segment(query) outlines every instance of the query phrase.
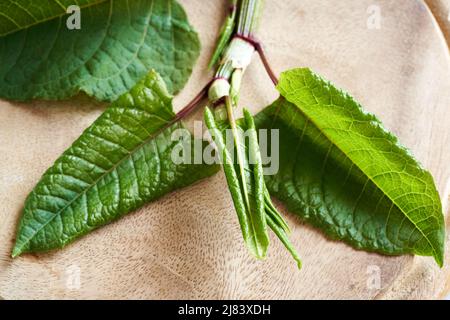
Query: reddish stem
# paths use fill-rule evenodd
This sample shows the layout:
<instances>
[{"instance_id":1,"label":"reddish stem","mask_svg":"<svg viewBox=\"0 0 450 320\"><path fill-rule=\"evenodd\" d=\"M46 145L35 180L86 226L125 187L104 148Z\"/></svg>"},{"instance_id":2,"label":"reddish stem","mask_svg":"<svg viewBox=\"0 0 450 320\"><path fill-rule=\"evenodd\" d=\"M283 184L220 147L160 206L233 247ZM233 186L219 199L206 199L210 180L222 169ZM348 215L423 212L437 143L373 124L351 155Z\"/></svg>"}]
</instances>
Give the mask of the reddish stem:
<instances>
[{"instance_id":1,"label":"reddish stem","mask_svg":"<svg viewBox=\"0 0 450 320\"><path fill-rule=\"evenodd\" d=\"M254 41L255 48L259 55L267 73L274 84L276 87L278 84L278 79L271 67L268 60L263 48L260 42L256 41L255 43Z\"/></svg>"},{"instance_id":2,"label":"reddish stem","mask_svg":"<svg viewBox=\"0 0 450 320\"><path fill-rule=\"evenodd\" d=\"M175 122L184 118L191 114L192 112L196 110L200 102L207 97L209 88L213 80L212 80L208 82L208 83L197 95L192 101L177 113L175 118L174 118L173 122Z\"/></svg>"},{"instance_id":3,"label":"reddish stem","mask_svg":"<svg viewBox=\"0 0 450 320\"><path fill-rule=\"evenodd\" d=\"M258 53L265 68L265 69L275 86L278 84L278 79L276 75L272 69L266 55L262 45L261 42L260 42L252 37L245 36L241 34L236 34L235 37L243 40L247 42L253 46Z\"/></svg>"}]
</instances>

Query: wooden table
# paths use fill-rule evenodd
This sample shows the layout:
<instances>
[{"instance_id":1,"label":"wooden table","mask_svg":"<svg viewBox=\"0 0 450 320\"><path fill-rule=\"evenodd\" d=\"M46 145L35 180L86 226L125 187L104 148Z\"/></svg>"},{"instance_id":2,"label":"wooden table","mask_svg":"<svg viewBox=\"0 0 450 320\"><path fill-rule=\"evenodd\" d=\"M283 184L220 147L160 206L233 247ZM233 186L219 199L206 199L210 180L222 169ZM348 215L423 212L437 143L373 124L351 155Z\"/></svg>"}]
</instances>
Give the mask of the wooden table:
<instances>
[{"instance_id":1,"label":"wooden table","mask_svg":"<svg viewBox=\"0 0 450 320\"><path fill-rule=\"evenodd\" d=\"M293 231L292 239L303 259L304 267L300 272L280 243L274 239L267 260L260 262L250 257L243 243L234 209L222 174L170 195L138 211L83 238L65 249L46 254L21 256L13 261L9 256L23 202L44 171L101 112L102 106L85 99L77 99L67 102L36 102L24 104L0 100L0 193L1 197L0 226L0 296L4 298L167 298L178 299L203 298L260 299L346 298L367 299L398 298L439 298L449 289L450 263L448 245L445 268L439 269L430 258L405 256L389 257L357 251L342 243L329 241L319 232L288 215ZM367 28L367 20L373 9L373 0L288 0L282 2L267 0L260 35L276 72L293 67L308 66L351 93L371 112L380 117L387 128L396 134L434 176L447 213L450 188L450 63L448 47L438 24L426 4L420 0L397 1L377 0L382 17L380 29ZM226 1L183 0L191 20L200 34L204 49L189 84L176 100L177 108L192 97L206 82L210 75L204 72L214 44L226 5ZM242 103L256 111L273 101L277 95L259 62L256 58L245 78ZM448 0L429 0L448 36L450 28L443 11L450 8ZM378 275L380 280L379 286L371 280Z\"/></svg>"}]
</instances>

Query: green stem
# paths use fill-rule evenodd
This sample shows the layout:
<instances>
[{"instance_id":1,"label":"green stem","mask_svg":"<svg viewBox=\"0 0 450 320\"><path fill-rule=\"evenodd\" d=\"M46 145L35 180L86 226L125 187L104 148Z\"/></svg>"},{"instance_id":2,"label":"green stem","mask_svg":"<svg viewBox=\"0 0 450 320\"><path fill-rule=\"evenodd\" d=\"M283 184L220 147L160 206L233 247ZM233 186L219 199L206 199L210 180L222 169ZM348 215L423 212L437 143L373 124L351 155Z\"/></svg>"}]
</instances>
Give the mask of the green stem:
<instances>
[{"instance_id":1,"label":"green stem","mask_svg":"<svg viewBox=\"0 0 450 320\"><path fill-rule=\"evenodd\" d=\"M218 78L217 83L213 81L210 92L210 99L213 104L226 96L223 93L224 85L223 80L227 81L231 89L228 95L231 95L233 103L236 104L239 96L241 79L244 73L251 61L252 56L255 51L255 45L251 40L256 33L259 25L259 20L263 4L263 0L241 0L239 8L238 18L238 22L235 34L241 37L234 37L223 50L223 54L222 59L219 63L215 77ZM232 78L234 74L234 80ZM218 94L219 90L221 94Z\"/></svg>"},{"instance_id":2,"label":"green stem","mask_svg":"<svg viewBox=\"0 0 450 320\"><path fill-rule=\"evenodd\" d=\"M225 98L225 102L228 118L231 128L236 149L236 154L241 178L240 180L242 185L241 186L244 195L246 206L248 211L251 211L249 197L245 172L245 164L243 159L242 150L241 146L243 146L241 140L240 142L240 137L236 123L234 115L234 109L230 98L229 96Z\"/></svg>"},{"instance_id":3,"label":"green stem","mask_svg":"<svg viewBox=\"0 0 450 320\"><path fill-rule=\"evenodd\" d=\"M239 219L244 238L250 250L260 259L265 256L269 243L269 238L267 232L267 224L280 239L297 262L300 269L301 262L299 257L289 240L289 227L273 204L264 182L264 176L255 124L250 113L244 108L245 123L243 128L251 131L248 148L250 153L248 162L246 151L246 138L242 139L237 121L234 115L234 109L238 102L242 77L252 58L255 51L259 52L268 73L275 85L277 80L268 63L261 45L254 39L259 23L263 0L240 0L238 24L234 38L227 30L228 22L226 24L212 61L218 61L217 52L223 51L222 57L208 92L210 103L218 109L215 117L207 107L205 113L205 121L210 131L215 132L213 139L216 143L223 158L230 162L231 157L222 138L223 131L219 130L215 122L219 118L218 111L225 112L227 118L221 117L222 123L220 128L230 127L232 132L234 148L238 164L224 162L223 166L227 181ZM228 38L227 46L222 47L224 38ZM235 19L234 15L228 19ZM250 162L251 158L255 163Z\"/></svg>"},{"instance_id":4,"label":"green stem","mask_svg":"<svg viewBox=\"0 0 450 320\"><path fill-rule=\"evenodd\" d=\"M257 31L259 24L260 15L262 11L263 4L263 0L242 0L239 17L239 20L237 30L237 34L246 37L252 38Z\"/></svg>"}]
</instances>

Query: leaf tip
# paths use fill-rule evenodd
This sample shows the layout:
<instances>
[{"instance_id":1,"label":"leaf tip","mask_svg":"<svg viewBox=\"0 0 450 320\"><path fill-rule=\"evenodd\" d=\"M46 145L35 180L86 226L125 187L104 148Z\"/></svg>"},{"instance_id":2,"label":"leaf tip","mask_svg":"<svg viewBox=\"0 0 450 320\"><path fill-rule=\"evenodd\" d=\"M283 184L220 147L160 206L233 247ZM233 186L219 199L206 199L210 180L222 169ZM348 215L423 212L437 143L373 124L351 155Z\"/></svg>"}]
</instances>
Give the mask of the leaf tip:
<instances>
[{"instance_id":1,"label":"leaf tip","mask_svg":"<svg viewBox=\"0 0 450 320\"><path fill-rule=\"evenodd\" d=\"M257 248L257 252L254 253L255 257L259 260L263 260L266 259L267 255L268 247L268 243L264 245Z\"/></svg>"},{"instance_id":2,"label":"leaf tip","mask_svg":"<svg viewBox=\"0 0 450 320\"><path fill-rule=\"evenodd\" d=\"M17 257L22 254L22 249L18 246L16 245L13 249L11 255L11 256L13 259Z\"/></svg>"},{"instance_id":3,"label":"leaf tip","mask_svg":"<svg viewBox=\"0 0 450 320\"><path fill-rule=\"evenodd\" d=\"M267 240L259 243L247 243L247 247L250 252L252 256L258 260L264 260L267 256L267 255L269 244L268 237Z\"/></svg>"},{"instance_id":4,"label":"leaf tip","mask_svg":"<svg viewBox=\"0 0 450 320\"><path fill-rule=\"evenodd\" d=\"M442 269L444 265L444 256L443 252L439 252L441 253L434 255L434 258L439 267Z\"/></svg>"},{"instance_id":5,"label":"leaf tip","mask_svg":"<svg viewBox=\"0 0 450 320\"><path fill-rule=\"evenodd\" d=\"M243 108L243 112L245 119L252 118L252 116L250 112L247 108Z\"/></svg>"},{"instance_id":6,"label":"leaf tip","mask_svg":"<svg viewBox=\"0 0 450 320\"><path fill-rule=\"evenodd\" d=\"M444 227L442 227L439 233L439 235L436 241L433 246L433 253L432 255L435 261L440 268L443 268L444 264L445 248L445 231Z\"/></svg>"}]
</instances>

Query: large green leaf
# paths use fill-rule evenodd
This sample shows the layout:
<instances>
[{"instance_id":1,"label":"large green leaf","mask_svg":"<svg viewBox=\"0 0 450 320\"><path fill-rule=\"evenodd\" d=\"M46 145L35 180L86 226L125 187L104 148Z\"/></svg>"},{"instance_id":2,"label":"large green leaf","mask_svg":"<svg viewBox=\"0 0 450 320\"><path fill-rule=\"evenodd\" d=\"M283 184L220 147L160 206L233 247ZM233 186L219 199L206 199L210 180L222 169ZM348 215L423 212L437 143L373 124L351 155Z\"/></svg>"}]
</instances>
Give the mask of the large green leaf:
<instances>
[{"instance_id":1,"label":"large green leaf","mask_svg":"<svg viewBox=\"0 0 450 320\"><path fill-rule=\"evenodd\" d=\"M97 4L107 0L41 0L37 1L23 0L4 0L0 2L0 37L29 27L58 17L66 14L66 11L69 6L74 5L84 8L88 6Z\"/></svg>"},{"instance_id":2,"label":"large green leaf","mask_svg":"<svg viewBox=\"0 0 450 320\"><path fill-rule=\"evenodd\" d=\"M68 98L81 91L100 100L113 101L131 88L151 69L157 70L165 80L170 92L175 93L183 87L189 76L199 53L200 44L197 35L188 22L183 8L174 0L110 0L105 2L81 1L92 4L81 9L81 30L69 30L66 26L67 16L61 16L27 27L27 21L18 23L20 30L0 38L0 97L17 100L27 100L35 98L55 100ZM23 6L27 3L32 10L41 11L45 18L61 12L49 5L52 1L31 5L29 1L11 1ZM0 16L16 17L24 13L17 13L12 5L0 5ZM9 31L8 27L4 27L4 32Z\"/></svg>"},{"instance_id":3,"label":"large green leaf","mask_svg":"<svg viewBox=\"0 0 450 320\"><path fill-rule=\"evenodd\" d=\"M41 180L27 198L19 228L13 256L30 251L44 251L65 246L76 238L129 212L171 191L188 185L200 179L211 175L219 170L218 166L209 166L202 164L177 164L173 160L173 153L183 149L186 143L195 145L192 137L183 140L172 137L173 131L183 126L178 122L173 124L172 98L168 95L163 81L156 73L152 72L128 93L122 96L106 110L54 164L43 176Z\"/></svg>"},{"instance_id":4,"label":"large green leaf","mask_svg":"<svg viewBox=\"0 0 450 320\"><path fill-rule=\"evenodd\" d=\"M343 240L357 248L394 255L407 253L434 257L439 265L443 264L445 229L440 200L431 175L401 146L393 135L384 130L379 120L363 111L361 106L350 97L307 69L297 69L283 73L278 88L282 96L257 117L259 128L275 128L280 130L280 170L275 176L267 176L267 185L272 194L286 204L289 209L333 238Z\"/></svg>"}]
</instances>

